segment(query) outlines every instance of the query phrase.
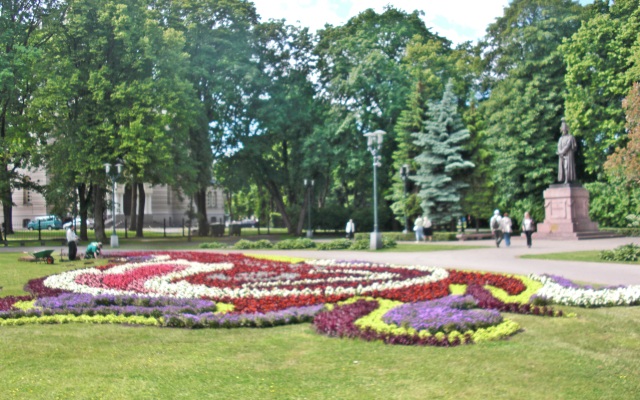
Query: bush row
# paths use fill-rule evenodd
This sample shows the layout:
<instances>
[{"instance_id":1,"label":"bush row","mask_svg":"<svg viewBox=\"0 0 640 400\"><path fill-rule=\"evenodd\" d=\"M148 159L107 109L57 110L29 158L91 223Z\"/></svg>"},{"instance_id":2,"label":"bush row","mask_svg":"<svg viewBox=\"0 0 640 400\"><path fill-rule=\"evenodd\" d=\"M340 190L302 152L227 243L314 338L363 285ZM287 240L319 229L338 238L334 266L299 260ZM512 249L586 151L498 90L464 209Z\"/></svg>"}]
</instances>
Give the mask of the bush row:
<instances>
[{"instance_id":1,"label":"bush row","mask_svg":"<svg viewBox=\"0 0 640 400\"><path fill-rule=\"evenodd\" d=\"M289 249L309 249L316 248L319 250L342 250L346 249L355 250L368 250L370 246L369 238L367 235L364 239L360 237L353 241L346 239L337 239L330 242L317 243L310 239L306 238L288 239L277 242L274 244L267 240L250 241L245 239L240 240L231 246L221 242L212 242L199 244L199 248L206 249L234 249L238 250L255 249L278 249L282 250ZM383 236L382 240L383 244L383 248L393 248L397 246L396 240L392 237L387 236Z\"/></svg>"}]
</instances>

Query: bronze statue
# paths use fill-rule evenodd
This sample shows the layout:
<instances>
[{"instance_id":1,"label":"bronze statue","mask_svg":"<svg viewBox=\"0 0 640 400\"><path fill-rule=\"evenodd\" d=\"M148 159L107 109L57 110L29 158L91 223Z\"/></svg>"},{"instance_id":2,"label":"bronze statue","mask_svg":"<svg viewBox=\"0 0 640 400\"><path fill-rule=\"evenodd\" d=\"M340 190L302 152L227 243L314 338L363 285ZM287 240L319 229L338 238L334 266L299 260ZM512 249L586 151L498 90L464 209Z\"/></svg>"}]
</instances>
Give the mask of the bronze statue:
<instances>
[{"instance_id":1,"label":"bronze statue","mask_svg":"<svg viewBox=\"0 0 640 400\"><path fill-rule=\"evenodd\" d=\"M563 117L560 129L562 134L558 142L558 149L557 153L559 158L558 181L566 184L576 180L576 176L575 159L574 155L577 148L577 143L574 136L569 134L569 128L564 118Z\"/></svg>"}]
</instances>

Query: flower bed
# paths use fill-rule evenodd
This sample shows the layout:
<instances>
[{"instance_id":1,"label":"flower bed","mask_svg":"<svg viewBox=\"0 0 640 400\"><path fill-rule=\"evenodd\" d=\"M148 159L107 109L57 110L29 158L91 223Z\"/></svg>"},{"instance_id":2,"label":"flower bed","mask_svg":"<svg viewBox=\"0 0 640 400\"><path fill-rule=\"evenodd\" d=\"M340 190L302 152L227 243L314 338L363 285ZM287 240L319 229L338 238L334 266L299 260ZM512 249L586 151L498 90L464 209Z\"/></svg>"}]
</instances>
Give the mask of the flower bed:
<instances>
[{"instance_id":1,"label":"flower bed","mask_svg":"<svg viewBox=\"0 0 640 400\"><path fill-rule=\"evenodd\" d=\"M572 286L558 277L523 277L418 266L402 266L353 261L307 260L196 252L121 252L108 254L113 262L103 267L74 270L30 281L25 288L36 301L29 303L30 297L0 298L0 325L18 325L26 323L117 323L186 328L263 327L312 321L317 332L331 336L381 340L385 343L448 346L503 338L518 332L518 324L502 317L501 312L521 313L544 316L561 316L563 312L530 303L532 295L560 304L575 304L553 295L553 290L595 290ZM625 304L637 304L639 296L628 295ZM605 290L625 293L634 289L618 287ZM452 290L462 295L451 296ZM622 304L609 301L605 305Z\"/></svg>"}]
</instances>

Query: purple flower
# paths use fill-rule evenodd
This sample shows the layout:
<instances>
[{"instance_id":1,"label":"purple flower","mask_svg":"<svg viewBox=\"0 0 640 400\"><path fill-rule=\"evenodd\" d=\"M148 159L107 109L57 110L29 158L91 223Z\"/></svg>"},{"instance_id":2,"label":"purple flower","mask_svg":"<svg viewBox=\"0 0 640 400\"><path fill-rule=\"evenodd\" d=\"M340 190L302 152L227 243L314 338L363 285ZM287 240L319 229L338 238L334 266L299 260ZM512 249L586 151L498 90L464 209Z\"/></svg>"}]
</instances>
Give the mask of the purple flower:
<instances>
[{"instance_id":1,"label":"purple flower","mask_svg":"<svg viewBox=\"0 0 640 400\"><path fill-rule=\"evenodd\" d=\"M391 310L384 315L383 320L387 323L412 328L418 330L426 330L433 334L440 331L449 332L456 330L463 332L472 329L476 329L496 325L502 322L502 317L498 311L493 310L469 309L478 303L470 296L447 296L447 297L435 300L404 304Z\"/></svg>"}]
</instances>

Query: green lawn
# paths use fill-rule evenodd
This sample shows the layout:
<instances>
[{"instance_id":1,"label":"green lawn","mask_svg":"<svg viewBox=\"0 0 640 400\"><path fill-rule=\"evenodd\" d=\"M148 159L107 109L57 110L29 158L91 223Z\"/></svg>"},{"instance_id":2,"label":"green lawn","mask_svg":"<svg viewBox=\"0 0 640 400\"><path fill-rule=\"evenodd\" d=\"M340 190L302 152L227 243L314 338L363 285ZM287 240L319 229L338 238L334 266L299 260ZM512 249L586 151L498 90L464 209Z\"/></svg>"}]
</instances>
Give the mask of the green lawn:
<instances>
[{"instance_id":1,"label":"green lawn","mask_svg":"<svg viewBox=\"0 0 640 400\"><path fill-rule=\"evenodd\" d=\"M640 261L636 262L618 262L601 260L599 256L600 251L582 251L578 252L553 253L534 255L524 255L520 258L533 259L542 259L546 260L567 261L589 262L606 263L640 264Z\"/></svg>"},{"instance_id":2,"label":"green lawn","mask_svg":"<svg viewBox=\"0 0 640 400\"><path fill-rule=\"evenodd\" d=\"M376 250L383 252L421 252L440 251L463 250L473 249L486 248L486 246L471 245L465 245L447 244L447 242L435 242L433 243L421 243L417 244L409 243L399 243L396 248L391 248Z\"/></svg>"},{"instance_id":3,"label":"green lawn","mask_svg":"<svg viewBox=\"0 0 640 400\"><path fill-rule=\"evenodd\" d=\"M330 338L316 334L310 324L261 329L222 329L190 330L112 325L31 325L0 328L0 399L43 399L367 399L637 399L640 386L640 307L589 309L559 307L565 311L578 313L578 318L547 318L505 314L519 323L524 330L508 340L449 348L393 346L356 340ZM39 264L17 262L18 253L1 253L0 258L0 295L18 294L28 279L84 266L84 262Z\"/></svg>"}]
</instances>

